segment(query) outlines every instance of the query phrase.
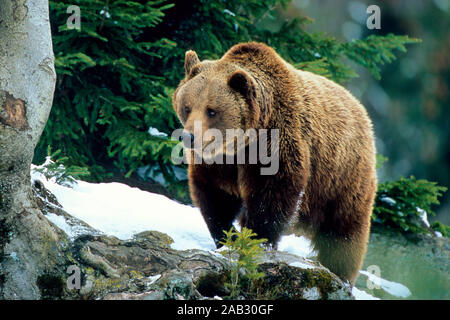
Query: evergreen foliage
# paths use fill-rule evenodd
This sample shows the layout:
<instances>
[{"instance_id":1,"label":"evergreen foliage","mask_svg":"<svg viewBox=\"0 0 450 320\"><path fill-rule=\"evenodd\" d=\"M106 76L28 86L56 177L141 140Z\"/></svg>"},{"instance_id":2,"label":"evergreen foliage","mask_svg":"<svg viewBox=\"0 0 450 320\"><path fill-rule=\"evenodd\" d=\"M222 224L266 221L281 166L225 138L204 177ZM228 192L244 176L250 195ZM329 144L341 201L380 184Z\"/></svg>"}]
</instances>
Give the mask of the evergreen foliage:
<instances>
[{"instance_id":1,"label":"evergreen foliage","mask_svg":"<svg viewBox=\"0 0 450 320\"><path fill-rule=\"evenodd\" d=\"M161 94L169 95L163 83L164 78L153 75L151 61L160 58L156 52L158 48L175 46L175 42L162 38L152 43L145 39L145 34L161 21L165 11L173 5L160 1L141 2L125 1L102 1L80 0L71 2L81 8L81 30L69 30L66 25L67 13L67 4L50 0L50 9L55 57L55 65L58 76L53 108L47 125L36 152L36 157L41 159L48 145L60 150L69 157L68 163L88 167L91 174L91 180L100 180L107 174L102 165L112 163L118 168L130 173L143 164L156 163L168 164L170 160L171 141L152 136L146 131L152 126L164 131L177 125L175 116L170 106L170 101L160 101Z\"/></svg>"},{"instance_id":2,"label":"evergreen foliage","mask_svg":"<svg viewBox=\"0 0 450 320\"><path fill-rule=\"evenodd\" d=\"M374 209L372 216L372 221L376 224L380 224L384 226L393 228L402 232L422 233L430 231L419 222L422 220L421 214L425 211L428 215L435 215L432 209L432 205L439 204L438 198L448 189L446 187L438 186L436 183L421 179L416 179L413 175L409 178L405 178L392 182L379 183ZM445 225L440 223L434 226L441 230L444 235L446 235Z\"/></svg>"},{"instance_id":3,"label":"evergreen foliage","mask_svg":"<svg viewBox=\"0 0 450 320\"><path fill-rule=\"evenodd\" d=\"M241 293L252 292L255 281L264 277L264 273L258 271L258 263L264 251L264 249L260 246L268 240L266 239L256 239L257 235L250 229L243 227L241 233L233 227L228 231L224 230L225 239L219 243L226 247L226 250L220 252L232 262L232 266L230 274L230 282L224 284L230 291L230 299L236 299Z\"/></svg>"},{"instance_id":4,"label":"evergreen foliage","mask_svg":"<svg viewBox=\"0 0 450 320\"><path fill-rule=\"evenodd\" d=\"M61 150L58 150L52 153L49 145L48 150L48 154L44 163L41 165L33 168L33 170L42 174L49 180L54 180L58 184L65 186L71 187L78 180L90 175L90 174L86 167L81 167L73 165L66 168L63 163L68 161L68 156L61 156Z\"/></svg>"},{"instance_id":5,"label":"evergreen foliage","mask_svg":"<svg viewBox=\"0 0 450 320\"><path fill-rule=\"evenodd\" d=\"M439 232L445 237L450 237L450 226L446 225L439 221L436 221L431 224L431 228L435 231Z\"/></svg>"},{"instance_id":6,"label":"evergreen foliage","mask_svg":"<svg viewBox=\"0 0 450 320\"><path fill-rule=\"evenodd\" d=\"M288 4L288 0L210 1L193 0L189 1L141 0L128 1L116 0L74 0L70 4L80 6L81 16L81 30L69 30L66 25L68 5L59 1L50 1L50 15L52 27L56 69L58 76L53 108L48 122L36 151L34 162L41 163L46 155L48 144L54 150L61 150L66 167L74 166L83 167L91 174L84 179L100 181L113 173L121 172L128 177L139 168L147 165L163 174L174 197L185 202L189 201L185 182L176 177L170 158L172 148L176 142L170 139L171 132L180 126L171 105L171 95L179 80L184 77L183 70L184 54L187 49L195 49L201 59L217 59L234 44L251 40L264 42L273 47L288 61L300 68L324 75L340 83L358 75L345 61L351 60L367 68L375 77L379 77L380 65L393 60L395 51L404 51L406 44L418 41L404 36L370 36L363 40L342 42L323 33L310 33L304 29L312 20L306 17L288 21L278 30L269 30L264 27L264 21L273 13L276 6ZM150 126L169 135L149 135Z\"/></svg>"}]
</instances>

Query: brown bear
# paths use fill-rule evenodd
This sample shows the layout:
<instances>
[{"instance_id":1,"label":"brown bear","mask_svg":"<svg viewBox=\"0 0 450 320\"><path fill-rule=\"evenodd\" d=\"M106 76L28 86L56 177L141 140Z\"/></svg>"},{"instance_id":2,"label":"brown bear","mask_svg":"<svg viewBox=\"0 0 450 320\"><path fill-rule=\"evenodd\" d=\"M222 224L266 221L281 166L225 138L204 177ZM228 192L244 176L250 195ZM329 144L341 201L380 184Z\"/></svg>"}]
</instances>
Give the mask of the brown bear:
<instances>
[{"instance_id":1,"label":"brown bear","mask_svg":"<svg viewBox=\"0 0 450 320\"><path fill-rule=\"evenodd\" d=\"M220 60L208 60L200 61L194 51L185 52L185 77L180 83L173 96L174 108L184 127L184 134L194 142L209 129L213 128L222 132L228 129L278 129L279 137L275 151L278 155L278 171L274 174L261 174L261 162L251 163L200 163L191 161L188 170L190 191L193 202L199 207L211 234L218 246L224 230L229 230L234 220L239 217L240 225L251 229L275 247L282 233L294 226L295 230L302 230L312 240L320 262L337 275L353 284L363 261L369 234L371 215L376 189L375 150L372 124L365 109L346 89L322 76L296 69L285 61L270 47L261 43L251 42L234 45ZM237 150L228 148L222 153L229 156L236 154ZM249 148L252 142L248 138L241 149ZM210 142L211 138L204 137L201 149ZM196 121L201 123L200 130L194 131L194 125ZM270 137L267 139L269 147L272 141Z\"/></svg>"}]
</instances>

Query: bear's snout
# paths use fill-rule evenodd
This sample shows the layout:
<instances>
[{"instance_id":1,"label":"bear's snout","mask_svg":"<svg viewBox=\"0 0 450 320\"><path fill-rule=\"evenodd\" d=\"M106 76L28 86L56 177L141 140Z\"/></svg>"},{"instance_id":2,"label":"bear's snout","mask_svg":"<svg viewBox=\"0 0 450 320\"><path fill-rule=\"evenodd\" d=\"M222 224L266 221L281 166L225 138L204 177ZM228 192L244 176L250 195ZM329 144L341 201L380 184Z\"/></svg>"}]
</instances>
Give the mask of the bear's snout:
<instances>
[{"instance_id":1,"label":"bear's snout","mask_svg":"<svg viewBox=\"0 0 450 320\"><path fill-rule=\"evenodd\" d=\"M193 134L187 131L183 130L182 134L180 138L180 140L182 140L185 147L188 148L192 148L194 144L195 138Z\"/></svg>"}]
</instances>

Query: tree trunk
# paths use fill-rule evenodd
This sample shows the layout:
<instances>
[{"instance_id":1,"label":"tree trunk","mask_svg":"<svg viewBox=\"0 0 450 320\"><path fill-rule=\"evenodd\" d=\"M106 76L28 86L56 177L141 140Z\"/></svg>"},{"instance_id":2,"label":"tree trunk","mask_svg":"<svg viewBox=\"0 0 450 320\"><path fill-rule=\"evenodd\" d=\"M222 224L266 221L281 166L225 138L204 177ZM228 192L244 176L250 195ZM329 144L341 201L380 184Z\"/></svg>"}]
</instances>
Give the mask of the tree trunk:
<instances>
[{"instance_id":1,"label":"tree trunk","mask_svg":"<svg viewBox=\"0 0 450 320\"><path fill-rule=\"evenodd\" d=\"M61 241L65 236L53 228L37 207L32 195L30 180L30 167L35 147L45 126L51 108L56 77L49 20L48 1L12 0L0 0L0 299L37 299L41 297L37 282L40 276L53 269L58 262Z\"/></svg>"}]
</instances>

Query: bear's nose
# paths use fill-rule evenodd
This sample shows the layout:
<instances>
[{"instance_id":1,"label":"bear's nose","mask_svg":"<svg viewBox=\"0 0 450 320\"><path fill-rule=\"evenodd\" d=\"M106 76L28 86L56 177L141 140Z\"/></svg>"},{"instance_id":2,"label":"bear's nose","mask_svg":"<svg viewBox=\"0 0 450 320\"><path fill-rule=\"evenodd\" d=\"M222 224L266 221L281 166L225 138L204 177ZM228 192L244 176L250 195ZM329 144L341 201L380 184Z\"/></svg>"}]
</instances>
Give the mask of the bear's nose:
<instances>
[{"instance_id":1,"label":"bear's nose","mask_svg":"<svg viewBox=\"0 0 450 320\"><path fill-rule=\"evenodd\" d=\"M182 138L183 143L186 148L193 148L194 141L195 139L193 134L189 132L185 131L184 130L180 138L181 140Z\"/></svg>"}]
</instances>

